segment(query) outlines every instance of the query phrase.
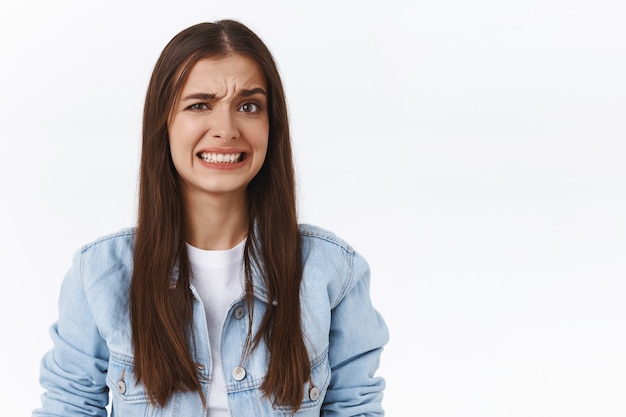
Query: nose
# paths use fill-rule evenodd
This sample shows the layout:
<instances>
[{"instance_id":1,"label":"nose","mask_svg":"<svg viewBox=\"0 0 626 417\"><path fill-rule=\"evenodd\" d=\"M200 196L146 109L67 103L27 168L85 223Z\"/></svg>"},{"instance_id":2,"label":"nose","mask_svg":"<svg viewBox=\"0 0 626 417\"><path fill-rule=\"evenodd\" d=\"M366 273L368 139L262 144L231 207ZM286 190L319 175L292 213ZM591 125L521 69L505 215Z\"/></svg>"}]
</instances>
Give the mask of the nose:
<instances>
[{"instance_id":1,"label":"nose","mask_svg":"<svg viewBox=\"0 0 626 417\"><path fill-rule=\"evenodd\" d=\"M209 131L210 134L213 139L223 142L228 142L239 137L239 131L236 119L231 110L225 106L220 106L220 108L214 110Z\"/></svg>"}]
</instances>

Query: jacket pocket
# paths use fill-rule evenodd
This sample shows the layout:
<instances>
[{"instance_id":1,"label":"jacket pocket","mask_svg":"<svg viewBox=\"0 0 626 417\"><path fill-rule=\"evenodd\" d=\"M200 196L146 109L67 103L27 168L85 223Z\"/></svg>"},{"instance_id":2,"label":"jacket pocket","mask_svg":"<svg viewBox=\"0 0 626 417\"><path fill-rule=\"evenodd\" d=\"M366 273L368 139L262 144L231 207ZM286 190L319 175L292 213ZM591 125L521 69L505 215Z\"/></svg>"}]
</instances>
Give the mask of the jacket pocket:
<instances>
[{"instance_id":1,"label":"jacket pocket","mask_svg":"<svg viewBox=\"0 0 626 417\"><path fill-rule=\"evenodd\" d=\"M133 357L112 352L109 359L109 368L107 374L107 385L111 393L111 417L153 417L161 415L150 402L143 384L137 383L134 370Z\"/></svg>"},{"instance_id":2,"label":"jacket pocket","mask_svg":"<svg viewBox=\"0 0 626 417\"><path fill-rule=\"evenodd\" d=\"M328 357L328 350L326 349L323 353L311 361L311 377L304 387L304 394L300 409L296 415L308 416L309 414L319 416L320 410L330 382L331 372ZM291 415L289 408L280 406L277 411L286 415Z\"/></svg>"}]
</instances>

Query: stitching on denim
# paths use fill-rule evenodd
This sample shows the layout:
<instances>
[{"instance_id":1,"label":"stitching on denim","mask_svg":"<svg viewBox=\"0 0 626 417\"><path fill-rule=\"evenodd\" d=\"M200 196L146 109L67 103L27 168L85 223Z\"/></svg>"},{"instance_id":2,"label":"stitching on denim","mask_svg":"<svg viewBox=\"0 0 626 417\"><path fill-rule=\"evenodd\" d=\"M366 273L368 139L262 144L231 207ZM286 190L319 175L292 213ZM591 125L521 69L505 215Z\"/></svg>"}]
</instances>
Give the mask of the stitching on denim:
<instances>
[{"instance_id":1,"label":"stitching on denim","mask_svg":"<svg viewBox=\"0 0 626 417\"><path fill-rule=\"evenodd\" d=\"M82 247L81 252L83 253L95 246L106 241L126 236L135 235L135 228L133 227L131 228L126 228L114 233L103 236L87 244Z\"/></svg>"},{"instance_id":2,"label":"stitching on denim","mask_svg":"<svg viewBox=\"0 0 626 417\"><path fill-rule=\"evenodd\" d=\"M341 248L345 251L351 254L355 251L347 242L329 232L323 231L316 227L308 224L300 224L300 234L305 237L317 238L333 244Z\"/></svg>"}]
</instances>

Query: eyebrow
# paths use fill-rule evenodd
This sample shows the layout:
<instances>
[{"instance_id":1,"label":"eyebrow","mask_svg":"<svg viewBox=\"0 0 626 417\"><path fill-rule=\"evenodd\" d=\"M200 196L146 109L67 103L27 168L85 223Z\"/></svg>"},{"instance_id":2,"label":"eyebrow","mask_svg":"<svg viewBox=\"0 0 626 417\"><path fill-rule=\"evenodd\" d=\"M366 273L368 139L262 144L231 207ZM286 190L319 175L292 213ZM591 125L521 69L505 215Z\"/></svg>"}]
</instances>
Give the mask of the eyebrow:
<instances>
[{"instance_id":1,"label":"eyebrow","mask_svg":"<svg viewBox=\"0 0 626 417\"><path fill-rule=\"evenodd\" d=\"M210 101L216 99L216 94L212 93L193 93L186 96L181 100L184 101L191 100L195 100ZM258 87L259 88L247 89L241 90L238 94L238 96L243 97L248 97L257 94L267 95L265 89Z\"/></svg>"},{"instance_id":2,"label":"eyebrow","mask_svg":"<svg viewBox=\"0 0 626 417\"><path fill-rule=\"evenodd\" d=\"M262 88L258 87L257 88L251 89L246 89L242 90L239 92L239 96L244 97L252 96L253 95L258 94L267 95L266 91Z\"/></svg>"},{"instance_id":3,"label":"eyebrow","mask_svg":"<svg viewBox=\"0 0 626 417\"><path fill-rule=\"evenodd\" d=\"M188 95L183 98L182 101L193 100L198 100L209 101L215 99L216 94L204 93L195 93Z\"/></svg>"}]
</instances>

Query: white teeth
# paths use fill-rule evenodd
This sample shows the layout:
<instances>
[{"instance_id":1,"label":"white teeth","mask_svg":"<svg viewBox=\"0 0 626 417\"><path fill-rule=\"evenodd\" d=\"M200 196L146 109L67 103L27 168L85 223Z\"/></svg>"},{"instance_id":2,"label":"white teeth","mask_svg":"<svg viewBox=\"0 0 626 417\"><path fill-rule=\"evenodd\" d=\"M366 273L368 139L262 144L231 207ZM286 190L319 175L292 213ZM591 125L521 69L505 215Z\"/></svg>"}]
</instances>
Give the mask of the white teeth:
<instances>
[{"instance_id":1,"label":"white teeth","mask_svg":"<svg viewBox=\"0 0 626 417\"><path fill-rule=\"evenodd\" d=\"M209 153L203 152L199 154L200 158L206 162L217 163L231 163L238 162L241 157L241 153L226 154L216 153Z\"/></svg>"}]
</instances>

